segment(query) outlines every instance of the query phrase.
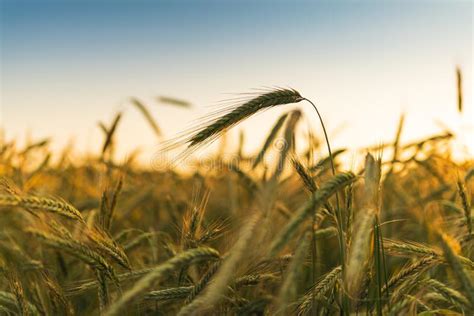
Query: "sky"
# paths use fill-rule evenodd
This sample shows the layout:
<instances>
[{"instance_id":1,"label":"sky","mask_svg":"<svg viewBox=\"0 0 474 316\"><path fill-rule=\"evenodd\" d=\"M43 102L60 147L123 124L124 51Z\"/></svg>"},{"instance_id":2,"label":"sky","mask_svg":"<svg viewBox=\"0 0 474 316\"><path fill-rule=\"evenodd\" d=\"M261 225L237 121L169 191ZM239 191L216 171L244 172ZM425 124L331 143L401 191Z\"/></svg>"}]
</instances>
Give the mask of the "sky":
<instances>
[{"instance_id":1,"label":"sky","mask_svg":"<svg viewBox=\"0 0 474 316\"><path fill-rule=\"evenodd\" d=\"M148 106L167 139L188 128L192 121L210 111L209 107L235 93L242 93L265 87L292 87L317 104L328 128L333 146L355 148L374 145L393 139L400 114L406 113L406 124L402 140L407 141L440 132L444 125L460 135L459 143L468 145L474 154L474 112L472 99L473 3L468 1L185 1L75 1L1 0L0 125L8 139L53 137L53 148L60 148L72 140L81 151L99 152L104 137L97 125L99 120L109 125L117 111L124 111L124 117L118 130L119 153L123 156L138 146L144 151L145 159L159 147L159 141L138 112L130 105L129 97L137 97ZM285 106L262 114L235 128L231 135L236 136L239 130L245 130L247 151L258 148L280 113L296 107ZM460 115L457 111L455 66L460 66L463 72L465 112ZM190 101L195 106L189 110L162 105L155 100L160 94ZM306 114L306 124L321 132L315 115L307 104L297 104Z\"/></svg>"}]
</instances>

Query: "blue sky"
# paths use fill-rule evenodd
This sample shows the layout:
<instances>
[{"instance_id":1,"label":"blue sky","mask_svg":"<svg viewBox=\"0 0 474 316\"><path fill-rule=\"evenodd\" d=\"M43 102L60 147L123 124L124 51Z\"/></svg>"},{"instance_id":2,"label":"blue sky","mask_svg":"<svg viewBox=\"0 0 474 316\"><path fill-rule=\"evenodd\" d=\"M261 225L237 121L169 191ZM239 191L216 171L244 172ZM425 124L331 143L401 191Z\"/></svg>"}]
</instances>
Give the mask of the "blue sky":
<instances>
[{"instance_id":1,"label":"blue sky","mask_svg":"<svg viewBox=\"0 0 474 316\"><path fill-rule=\"evenodd\" d=\"M374 144L392 138L400 113L407 112L406 140L429 134L439 129L434 122L439 119L455 130L465 131L473 128L472 91L472 1L338 1L332 2L298 1L19 1L1 0L1 124L9 138L24 138L28 133L36 137L52 136L58 148L73 137L80 148L94 150L100 147L101 135L96 124L98 120L110 121L117 110L126 110L126 116L119 134L123 154L135 147L156 148L156 140L142 119L127 102L127 97L134 96L146 102L169 137L189 126L188 122L206 113L206 107L228 97L222 93L247 91L265 86L291 86L318 103L330 129L335 131L344 126L334 137L335 146L361 146ZM243 125L249 135L249 149L257 146L283 108L267 112ZM462 118L456 112L454 67L459 64L464 71L466 112ZM158 105L153 98L158 95L169 95L189 100L197 106L191 112Z\"/></svg>"}]
</instances>

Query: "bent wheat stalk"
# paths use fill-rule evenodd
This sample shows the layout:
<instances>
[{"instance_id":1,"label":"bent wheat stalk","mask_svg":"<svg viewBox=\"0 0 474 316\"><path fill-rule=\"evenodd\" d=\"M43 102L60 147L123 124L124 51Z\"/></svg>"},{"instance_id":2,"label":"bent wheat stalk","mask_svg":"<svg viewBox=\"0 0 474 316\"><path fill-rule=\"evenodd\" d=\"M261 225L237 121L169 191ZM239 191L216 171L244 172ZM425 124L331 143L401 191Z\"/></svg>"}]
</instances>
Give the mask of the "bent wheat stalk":
<instances>
[{"instance_id":1,"label":"bent wheat stalk","mask_svg":"<svg viewBox=\"0 0 474 316\"><path fill-rule=\"evenodd\" d=\"M321 123L325 138L330 158L333 175L336 174L332 153L327 132L320 114L314 103L308 99L301 96L299 92L293 89L285 89L279 88L259 95L239 105L231 104L227 107L222 108L211 114L195 127L186 131L175 139L165 142L163 147L163 151L167 151L179 147L184 144L187 145L187 149L182 153L182 157L192 152L201 146L211 142L220 136L230 128L260 111L265 110L280 105L295 103L305 100L309 102L315 110Z\"/></svg>"},{"instance_id":2,"label":"bent wheat stalk","mask_svg":"<svg viewBox=\"0 0 474 316\"><path fill-rule=\"evenodd\" d=\"M260 95L236 107L232 105L228 108L231 110L225 114L214 119L211 118L203 127L197 129L191 136L186 138L184 142L188 144L188 149L196 146L209 140L212 140L220 135L229 128L262 110L276 106L306 101L310 103L316 112L322 127L330 159L333 175L336 174L333 157L328 135L321 115L315 104L310 100L302 96L299 92L294 89L282 89L280 88ZM223 112L218 111L214 114L218 115ZM284 119L278 123L282 124ZM223 110L224 114L226 109Z\"/></svg>"}]
</instances>

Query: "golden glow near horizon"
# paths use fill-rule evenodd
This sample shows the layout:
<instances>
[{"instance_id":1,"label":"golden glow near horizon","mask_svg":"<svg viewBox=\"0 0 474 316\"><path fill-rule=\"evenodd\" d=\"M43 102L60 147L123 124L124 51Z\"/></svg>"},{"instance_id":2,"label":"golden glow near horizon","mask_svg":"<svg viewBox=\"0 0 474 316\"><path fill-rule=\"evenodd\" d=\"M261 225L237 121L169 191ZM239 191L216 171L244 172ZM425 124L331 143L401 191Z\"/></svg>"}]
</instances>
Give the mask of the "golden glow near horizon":
<instances>
[{"instance_id":1,"label":"golden glow near horizon","mask_svg":"<svg viewBox=\"0 0 474 316\"><path fill-rule=\"evenodd\" d=\"M297 6L282 2L269 11L267 6L256 4L248 11L233 2L231 11L223 5L210 8L204 4L161 5L160 10L130 4L116 5L104 22L102 11L108 6L72 10L68 5L51 4L47 9L8 6L2 23L1 96L0 124L8 139L24 139L27 134L37 139L51 136L53 149L59 150L73 139L79 152L99 152L104 137L97 125L98 120L110 123L117 111L124 111L124 116L117 131L118 157L124 157L138 147L143 150L142 161L149 161L159 148L159 142L141 115L127 101L132 95L144 101L165 133L163 138L170 138L189 127L190 122L210 112L206 106L230 97L226 92L246 93L253 88L269 86L290 86L317 103L327 125L334 148L346 147L353 150L393 141L400 114L407 114L401 142L408 142L441 132L446 127L458 136L455 145L457 153L474 155L474 114L472 94L472 4L385 3L304 4ZM247 152L254 152L261 144L279 115L294 106L285 106L262 113L233 129L230 134L235 145L239 130L245 130ZM157 95L168 95L189 101L196 106L190 110L161 105L156 100ZM463 72L464 112L458 114L455 68L458 64ZM318 120L307 104L297 104L305 113L307 122L321 135ZM273 19L271 23L261 24L262 17L272 13L275 17L284 14L292 19ZM48 14L59 13L56 20L48 19ZM185 11L187 19L175 19Z\"/></svg>"},{"instance_id":2,"label":"golden glow near horizon","mask_svg":"<svg viewBox=\"0 0 474 316\"><path fill-rule=\"evenodd\" d=\"M408 142L441 132L446 128L456 134L456 152L474 154L474 127L472 99L472 74L469 68L464 67L464 113L458 113L454 66L450 67L449 63L443 63L425 74L415 69L409 74L401 71L391 76L381 77L374 81L369 78L373 70L364 75L342 68L330 72L332 80L328 80L323 76L313 76L312 71L302 70L291 86L316 102L326 122L334 147L344 147L354 150L392 141L395 133L400 115L405 112L406 118L401 142ZM159 142L141 115L131 105L127 97L120 97L122 91L127 91L127 83L118 81L115 85L117 92L113 93L107 88L102 96L96 92L83 95L74 94L70 89L65 89L62 95L47 91L49 78L45 78L39 89L26 96L19 91L7 90L7 99L24 105L19 108L29 109L29 104L37 104L39 109L47 103L66 105L49 112L31 110L36 114L32 116L3 104L5 116L2 123L8 138L24 139L28 132L33 138L52 137L54 148L58 150L73 139L79 151L99 152L103 139L102 131L96 126L99 120L109 124L118 110L125 114L117 132L119 157L124 157L139 146L143 151L142 161L146 163L158 149ZM201 104L215 104L217 100L226 99L230 96L219 91L230 91L221 83L200 81L197 87L193 78L184 78L179 86L164 83L160 90L155 92L149 83L142 89L133 88L131 93L144 101L164 131L164 138L171 138L191 125L192 121L209 113L212 109ZM246 136L245 151L254 152L261 144L274 123L281 113L295 107L303 109L305 113L305 125L312 126L316 133L321 132L317 118L308 104L301 103L272 109L258 115L230 130L231 143L236 143L238 131L243 130ZM160 105L154 98L161 94L172 95L190 101L194 106L192 110ZM259 78L240 76L240 82L231 83L237 87L258 86ZM261 75L263 82L272 80L273 72ZM241 88L241 92L248 92L248 88ZM87 85L85 80L77 85ZM58 83L50 79L52 86ZM89 104L84 109L83 104Z\"/></svg>"},{"instance_id":3,"label":"golden glow near horizon","mask_svg":"<svg viewBox=\"0 0 474 316\"><path fill-rule=\"evenodd\" d=\"M440 82L434 82L431 90L427 81L423 85L424 91L406 97L414 101L402 105L403 98L390 94L377 88L372 97L365 93L356 94L362 83L351 89L336 87L323 98L318 98L316 91L310 98L315 99L326 122L334 148L349 148L354 156L359 149L393 141L400 115L405 112L406 118L401 143L406 143L432 135L442 133L445 128L452 131L457 137L454 143L455 156L461 158L474 155L474 128L472 100L470 86L464 86L464 113L458 113L456 107L456 93L453 75L445 81L452 81L445 91L434 89ZM98 119L109 124L117 111L121 111L125 114L117 132L118 146L118 158L122 159L138 148L142 149L141 161L146 164L153 158L159 148L159 142L141 115L124 99L115 106L101 106L101 117L94 117L94 113L75 122L70 120L68 110L58 113L43 113L43 117L36 116L23 131L17 128L14 135L8 127L5 132L8 138L25 139L25 135L29 134L33 138L51 137L53 148L59 150L73 139L77 145L76 152L99 152L103 141L103 134L97 127ZM297 107L305 111L305 119L301 130L307 130L309 125L322 140L322 133L316 116L308 104L301 103L273 109L259 114L230 131L229 150L236 147L239 130L244 132L246 136L245 151L253 154L261 145L272 126L281 113ZM151 98L142 98L164 131L164 139L168 139L192 125L192 121L210 112L210 108L197 105L191 110L159 105ZM299 149L305 146L303 134L297 141ZM380 104L370 105L376 98L381 99ZM44 129L40 128L51 124L58 128ZM195 103L193 97L178 96ZM312 90L308 87L300 90L302 94ZM92 102L80 99L75 101L80 109L79 102ZM470 78L463 81L470 84ZM209 104L216 103L211 101L204 101ZM332 88L326 83L327 89ZM301 79L301 84L307 83ZM352 95L346 90L352 90ZM65 94L64 101L69 96ZM354 104L352 109L349 102Z\"/></svg>"}]
</instances>

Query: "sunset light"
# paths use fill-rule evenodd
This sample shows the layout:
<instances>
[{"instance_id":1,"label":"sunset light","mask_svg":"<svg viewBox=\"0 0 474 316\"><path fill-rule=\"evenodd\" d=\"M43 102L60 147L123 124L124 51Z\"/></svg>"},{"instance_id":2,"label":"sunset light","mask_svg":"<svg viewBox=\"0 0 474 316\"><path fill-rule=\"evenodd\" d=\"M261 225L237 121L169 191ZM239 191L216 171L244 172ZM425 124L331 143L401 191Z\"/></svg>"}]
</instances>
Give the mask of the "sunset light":
<instances>
[{"instance_id":1,"label":"sunset light","mask_svg":"<svg viewBox=\"0 0 474 316\"><path fill-rule=\"evenodd\" d=\"M473 0L417 0L413 1L197 0L0 0L0 255L0 315L417 315L474 315L474 216Z\"/></svg>"}]
</instances>

